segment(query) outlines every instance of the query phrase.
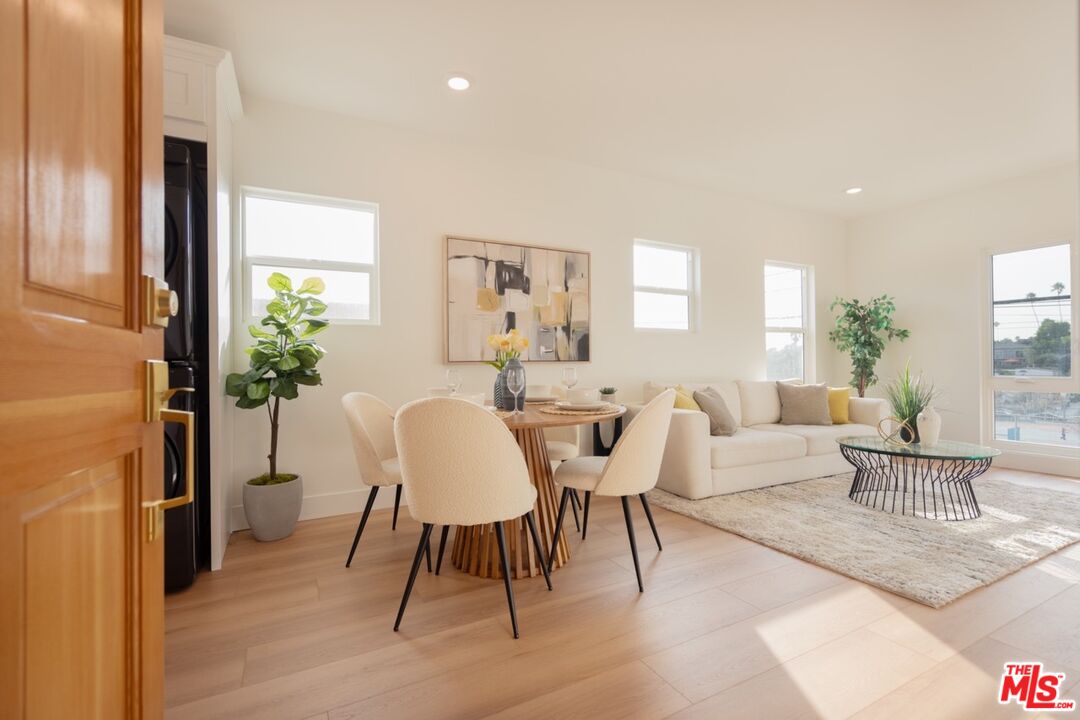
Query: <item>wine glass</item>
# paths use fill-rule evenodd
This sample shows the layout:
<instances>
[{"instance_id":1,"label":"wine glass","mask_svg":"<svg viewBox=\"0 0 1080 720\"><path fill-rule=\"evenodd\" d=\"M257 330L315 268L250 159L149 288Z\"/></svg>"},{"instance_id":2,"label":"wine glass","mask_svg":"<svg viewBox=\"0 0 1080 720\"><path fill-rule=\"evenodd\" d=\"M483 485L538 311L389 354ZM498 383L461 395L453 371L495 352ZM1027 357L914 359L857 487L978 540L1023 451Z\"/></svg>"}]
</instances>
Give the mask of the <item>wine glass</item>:
<instances>
[{"instance_id":1,"label":"wine glass","mask_svg":"<svg viewBox=\"0 0 1080 720\"><path fill-rule=\"evenodd\" d=\"M575 367L568 367L563 369L562 384L566 387L567 393L567 399L569 399L569 390L575 386L578 381L577 372Z\"/></svg>"},{"instance_id":2,"label":"wine glass","mask_svg":"<svg viewBox=\"0 0 1080 720\"><path fill-rule=\"evenodd\" d=\"M506 382L508 390L514 395L514 409L513 414L519 413L518 406L518 397L525 388L525 383L526 379L525 372L523 367L512 367L507 370Z\"/></svg>"},{"instance_id":3,"label":"wine glass","mask_svg":"<svg viewBox=\"0 0 1080 720\"><path fill-rule=\"evenodd\" d=\"M446 385L451 395L456 395L462 383L461 373L456 368L450 368L445 372Z\"/></svg>"}]
</instances>

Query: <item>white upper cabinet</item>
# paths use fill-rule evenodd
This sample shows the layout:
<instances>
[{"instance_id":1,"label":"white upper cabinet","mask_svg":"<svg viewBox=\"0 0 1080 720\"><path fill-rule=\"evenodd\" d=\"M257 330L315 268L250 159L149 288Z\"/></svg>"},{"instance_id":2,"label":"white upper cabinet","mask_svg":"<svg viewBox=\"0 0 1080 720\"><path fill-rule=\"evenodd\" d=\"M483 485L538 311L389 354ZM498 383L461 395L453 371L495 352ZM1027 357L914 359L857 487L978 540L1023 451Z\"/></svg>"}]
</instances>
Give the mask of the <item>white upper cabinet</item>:
<instances>
[{"instance_id":1,"label":"white upper cabinet","mask_svg":"<svg viewBox=\"0 0 1080 720\"><path fill-rule=\"evenodd\" d=\"M164 58L164 112L165 116L200 123L206 123L206 82L205 75L207 67L205 63L172 54L167 52Z\"/></svg>"}]
</instances>

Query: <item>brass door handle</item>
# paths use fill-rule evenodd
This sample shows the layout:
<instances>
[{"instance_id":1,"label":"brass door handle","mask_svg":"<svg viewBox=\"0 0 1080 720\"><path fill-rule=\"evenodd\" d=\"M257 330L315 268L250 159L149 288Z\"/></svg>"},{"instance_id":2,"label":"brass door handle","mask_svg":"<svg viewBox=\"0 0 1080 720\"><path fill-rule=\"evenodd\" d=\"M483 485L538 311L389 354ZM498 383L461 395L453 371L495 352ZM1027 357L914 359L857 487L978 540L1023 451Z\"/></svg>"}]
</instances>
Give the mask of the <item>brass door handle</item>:
<instances>
[{"instance_id":1,"label":"brass door handle","mask_svg":"<svg viewBox=\"0 0 1080 720\"><path fill-rule=\"evenodd\" d=\"M146 364L146 380L144 390L146 394L146 422L174 422L182 424L185 429L185 495L176 498L148 501L143 504L146 513L147 531L147 542L153 543L160 533L164 523L164 511L170 509L194 502L195 494L195 418L193 412L168 408L167 404L170 398L180 392L194 392L194 388L168 388L168 363L157 360L149 360Z\"/></svg>"},{"instance_id":2,"label":"brass door handle","mask_svg":"<svg viewBox=\"0 0 1080 720\"><path fill-rule=\"evenodd\" d=\"M176 422L184 425L185 431L185 492L183 496L159 501L159 507L163 511L194 502L195 492L195 421L193 412L173 409L163 409L160 418L163 422ZM194 389L185 388L186 392Z\"/></svg>"}]
</instances>

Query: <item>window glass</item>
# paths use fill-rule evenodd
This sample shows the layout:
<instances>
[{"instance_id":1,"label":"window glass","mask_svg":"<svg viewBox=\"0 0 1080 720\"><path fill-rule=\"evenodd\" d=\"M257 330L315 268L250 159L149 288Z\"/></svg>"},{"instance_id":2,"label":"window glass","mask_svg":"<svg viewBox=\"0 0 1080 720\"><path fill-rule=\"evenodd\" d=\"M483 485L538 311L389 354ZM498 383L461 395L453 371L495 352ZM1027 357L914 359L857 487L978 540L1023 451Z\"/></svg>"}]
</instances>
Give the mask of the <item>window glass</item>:
<instances>
[{"instance_id":1,"label":"window glass","mask_svg":"<svg viewBox=\"0 0 1080 720\"><path fill-rule=\"evenodd\" d=\"M370 294L370 274L363 272L297 268L252 264L251 269L251 312L253 317L262 317L265 313L266 305L274 294L267 284L267 280L273 272L279 272L289 276L296 288L304 278L314 276L320 277L325 283L325 290L318 298L327 303L327 310L321 317L328 319L344 319L367 320L371 319Z\"/></svg>"},{"instance_id":2,"label":"window glass","mask_svg":"<svg viewBox=\"0 0 1080 720\"><path fill-rule=\"evenodd\" d=\"M375 236L375 213L371 210L247 195L244 204L244 216L246 251L249 256L288 258L369 264L374 262Z\"/></svg>"},{"instance_id":3,"label":"window glass","mask_svg":"<svg viewBox=\"0 0 1080 720\"><path fill-rule=\"evenodd\" d=\"M689 253L684 250L663 248L639 243L634 246L634 285L640 287L649 287L679 290L688 290L690 286L689 279Z\"/></svg>"},{"instance_id":4,"label":"window glass","mask_svg":"<svg viewBox=\"0 0 1080 720\"><path fill-rule=\"evenodd\" d=\"M1071 370L1071 281L1069 245L1051 247L994 255L992 262L993 308L993 372L999 376L1049 377L1068 377Z\"/></svg>"},{"instance_id":5,"label":"window glass","mask_svg":"<svg viewBox=\"0 0 1080 720\"><path fill-rule=\"evenodd\" d=\"M766 332L766 377L770 380L780 380L796 378L804 379L804 357L803 334L787 332Z\"/></svg>"},{"instance_id":6,"label":"window glass","mask_svg":"<svg viewBox=\"0 0 1080 720\"><path fill-rule=\"evenodd\" d=\"M994 391L994 439L1080 449L1080 393L1050 393Z\"/></svg>"},{"instance_id":7,"label":"window glass","mask_svg":"<svg viewBox=\"0 0 1080 720\"><path fill-rule=\"evenodd\" d=\"M687 296L636 291L634 295L634 315L636 327L646 329L662 329L685 330L689 328L689 300Z\"/></svg>"},{"instance_id":8,"label":"window glass","mask_svg":"<svg viewBox=\"0 0 1080 720\"><path fill-rule=\"evenodd\" d=\"M804 272L802 268L785 266L765 265L765 311L766 327L803 327L803 311L804 291L803 284Z\"/></svg>"},{"instance_id":9,"label":"window glass","mask_svg":"<svg viewBox=\"0 0 1080 720\"><path fill-rule=\"evenodd\" d=\"M695 275L696 251L691 248L663 245L637 239L633 249L634 299L634 325L635 329L688 331L693 330L695 294Z\"/></svg>"}]
</instances>

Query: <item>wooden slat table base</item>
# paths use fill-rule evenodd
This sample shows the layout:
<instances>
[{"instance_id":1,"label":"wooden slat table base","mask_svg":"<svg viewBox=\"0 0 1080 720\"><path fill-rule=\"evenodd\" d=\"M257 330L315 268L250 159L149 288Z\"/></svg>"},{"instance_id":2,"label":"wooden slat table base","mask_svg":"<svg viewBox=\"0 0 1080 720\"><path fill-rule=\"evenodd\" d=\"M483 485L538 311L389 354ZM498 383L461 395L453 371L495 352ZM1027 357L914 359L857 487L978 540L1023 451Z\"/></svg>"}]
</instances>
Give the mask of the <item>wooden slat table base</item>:
<instances>
[{"instance_id":1,"label":"wooden slat table base","mask_svg":"<svg viewBox=\"0 0 1080 720\"><path fill-rule=\"evenodd\" d=\"M534 511L537 527L545 553L550 549L558 510L559 493L554 484L542 428L513 429L528 466L530 478L537 490L537 499ZM457 527L450 561L455 567L469 574L487 578L502 578L498 547L493 525ZM542 575L541 560L534 550L524 518L504 522L511 575L516 578ZM552 570L563 565L569 558L569 548L564 531L560 535Z\"/></svg>"}]
</instances>

